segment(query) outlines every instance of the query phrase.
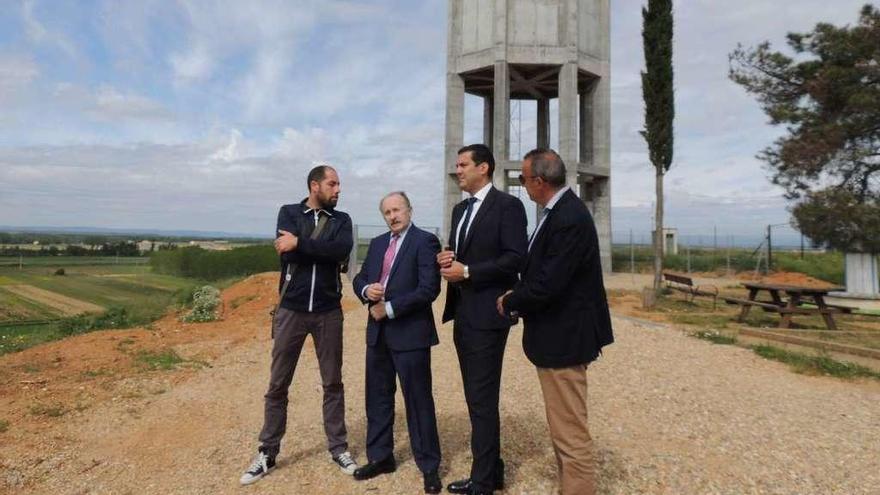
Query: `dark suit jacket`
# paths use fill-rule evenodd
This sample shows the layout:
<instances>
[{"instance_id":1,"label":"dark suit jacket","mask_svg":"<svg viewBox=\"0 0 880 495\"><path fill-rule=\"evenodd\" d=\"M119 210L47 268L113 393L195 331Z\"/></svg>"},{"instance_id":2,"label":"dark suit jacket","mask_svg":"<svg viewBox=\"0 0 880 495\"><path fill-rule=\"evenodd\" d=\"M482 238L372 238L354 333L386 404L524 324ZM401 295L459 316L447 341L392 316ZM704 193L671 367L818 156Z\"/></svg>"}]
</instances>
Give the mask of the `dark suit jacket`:
<instances>
[{"instance_id":1,"label":"dark suit jacket","mask_svg":"<svg viewBox=\"0 0 880 495\"><path fill-rule=\"evenodd\" d=\"M370 315L367 326L367 344L376 345L380 329L384 329L387 346L396 352L430 347L439 343L431 304L440 293L440 277L436 257L440 250L440 243L435 235L411 225L398 250L385 291L385 300L391 303L395 318L377 322ZM356 295L365 305L371 302L361 296L364 287L372 283L379 282L385 253L390 243L391 233L387 232L375 238L371 241L365 261L352 283Z\"/></svg>"},{"instance_id":2,"label":"dark suit jacket","mask_svg":"<svg viewBox=\"0 0 880 495\"><path fill-rule=\"evenodd\" d=\"M510 295L505 298L505 310L518 312L524 319L523 347L528 358L538 367L559 368L588 363L596 359L602 347L613 342L613 334L603 281L597 235L591 215L581 200L570 190L564 193L548 214L529 251L521 280Z\"/></svg>"},{"instance_id":3,"label":"dark suit jacket","mask_svg":"<svg viewBox=\"0 0 880 495\"><path fill-rule=\"evenodd\" d=\"M495 302L498 296L513 287L525 257L527 246L527 222L524 206L519 199L492 187L471 222L471 226L462 246L457 251L457 260L468 266L470 278L457 284L449 284L443 318L443 322L455 319L474 329L497 329L511 326L509 319L500 316L495 308ZM462 201L453 208L450 237L451 248L455 251L456 229L466 210L466 202Z\"/></svg>"}]
</instances>

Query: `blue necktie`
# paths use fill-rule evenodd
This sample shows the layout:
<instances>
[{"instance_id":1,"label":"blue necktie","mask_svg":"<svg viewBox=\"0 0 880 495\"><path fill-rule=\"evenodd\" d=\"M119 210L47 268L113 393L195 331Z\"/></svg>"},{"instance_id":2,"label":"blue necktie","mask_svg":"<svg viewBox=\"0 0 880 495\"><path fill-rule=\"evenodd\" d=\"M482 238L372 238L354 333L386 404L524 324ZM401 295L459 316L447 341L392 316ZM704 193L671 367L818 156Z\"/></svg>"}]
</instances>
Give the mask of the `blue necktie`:
<instances>
[{"instance_id":1,"label":"blue necktie","mask_svg":"<svg viewBox=\"0 0 880 495\"><path fill-rule=\"evenodd\" d=\"M474 203L478 200L476 199L478 198L472 197L466 200L467 204L466 211L463 222L459 231L458 237L456 241L456 254L459 254L462 246L465 240L467 231L471 217Z\"/></svg>"}]
</instances>

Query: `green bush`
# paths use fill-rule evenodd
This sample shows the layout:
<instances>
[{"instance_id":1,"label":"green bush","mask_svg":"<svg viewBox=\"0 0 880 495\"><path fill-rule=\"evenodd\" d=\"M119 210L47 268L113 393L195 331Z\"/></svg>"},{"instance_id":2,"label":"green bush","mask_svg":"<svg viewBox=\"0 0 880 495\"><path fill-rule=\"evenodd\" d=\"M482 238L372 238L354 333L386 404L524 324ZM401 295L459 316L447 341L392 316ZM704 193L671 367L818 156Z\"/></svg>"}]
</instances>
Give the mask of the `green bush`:
<instances>
[{"instance_id":1,"label":"green bush","mask_svg":"<svg viewBox=\"0 0 880 495\"><path fill-rule=\"evenodd\" d=\"M193 293L193 306L191 311L180 320L186 322L207 322L217 320L217 309L220 304L220 291L213 286L207 285L196 289Z\"/></svg>"},{"instance_id":2,"label":"green bush","mask_svg":"<svg viewBox=\"0 0 880 495\"><path fill-rule=\"evenodd\" d=\"M141 323L132 319L127 309L122 307L111 307L104 313L97 315L79 315L63 319L59 323L59 332L63 335L69 336L84 333L95 330L118 328L127 328Z\"/></svg>"},{"instance_id":3,"label":"green bush","mask_svg":"<svg viewBox=\"0 0 880 495\"><path fill-rule=\"evenodd\" d=\"M279 264L278 257L272 245L258 245L238 248L226 251L205 250L199 247L190 247L179 249L158 251L150 253L150 264L156 273L213 281L230 278L247 276L256 273L279 270Z\"/></svg>"}]
</instances>

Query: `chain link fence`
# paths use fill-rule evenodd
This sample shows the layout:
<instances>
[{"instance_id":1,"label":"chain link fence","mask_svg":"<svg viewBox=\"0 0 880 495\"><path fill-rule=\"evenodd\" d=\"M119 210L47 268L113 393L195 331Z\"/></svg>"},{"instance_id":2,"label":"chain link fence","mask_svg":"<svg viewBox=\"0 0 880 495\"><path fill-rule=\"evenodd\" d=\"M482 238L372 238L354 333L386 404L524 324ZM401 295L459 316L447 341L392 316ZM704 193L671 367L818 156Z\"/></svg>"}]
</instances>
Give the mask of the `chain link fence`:
<instances>
[{"instance_id":1,"label":"chain link fence","mask_svg":"<svg viewBox=\"0 0 880 495\"><path fill-rule=\"evenodd\" d=\"M843 258L841 253L828 252L823 248L817 247L807 238L788 224L764 225L751 234L729 233L717 228L709 232L679 231L675 229L666 229L664 239L664 268L685 272L711 272L720 275L731 275L738 272L752 271L765 274L770 271L799 271L828 280L843 281ZM616 272L637 273L650 273L653 268L653 232L612 231L612 264Z\"/></svg>"}]
</instances>

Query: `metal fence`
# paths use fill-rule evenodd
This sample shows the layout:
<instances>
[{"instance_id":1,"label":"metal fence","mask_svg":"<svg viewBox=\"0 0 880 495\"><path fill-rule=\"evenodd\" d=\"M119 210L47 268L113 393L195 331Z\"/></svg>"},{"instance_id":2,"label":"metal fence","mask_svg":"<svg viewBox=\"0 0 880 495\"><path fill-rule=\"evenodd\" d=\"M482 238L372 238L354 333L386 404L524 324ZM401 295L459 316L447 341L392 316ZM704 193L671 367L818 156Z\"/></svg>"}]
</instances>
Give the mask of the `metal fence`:
<instances>
[{"instance_id":1,"label":"metal fence","mask_svg":"<svg viewBox=\"0 0 880 495\"><path fill-rule=\"evenodd\" d=\"M753 233L729 233L716 228L709 232L677 231L666 234L664 250L664 266L685 271L724 271L730 273L737 271L752 270L765 272L774 266L774 256L784 253L802 258L811 253L822 253L825 249L814 245L811 241L788 224L772 224L760 227ZM653 261L653 232L621 231L612 231L612 264L615 271L634 272L644 271Z\"/></svg>"}]
</instances>

